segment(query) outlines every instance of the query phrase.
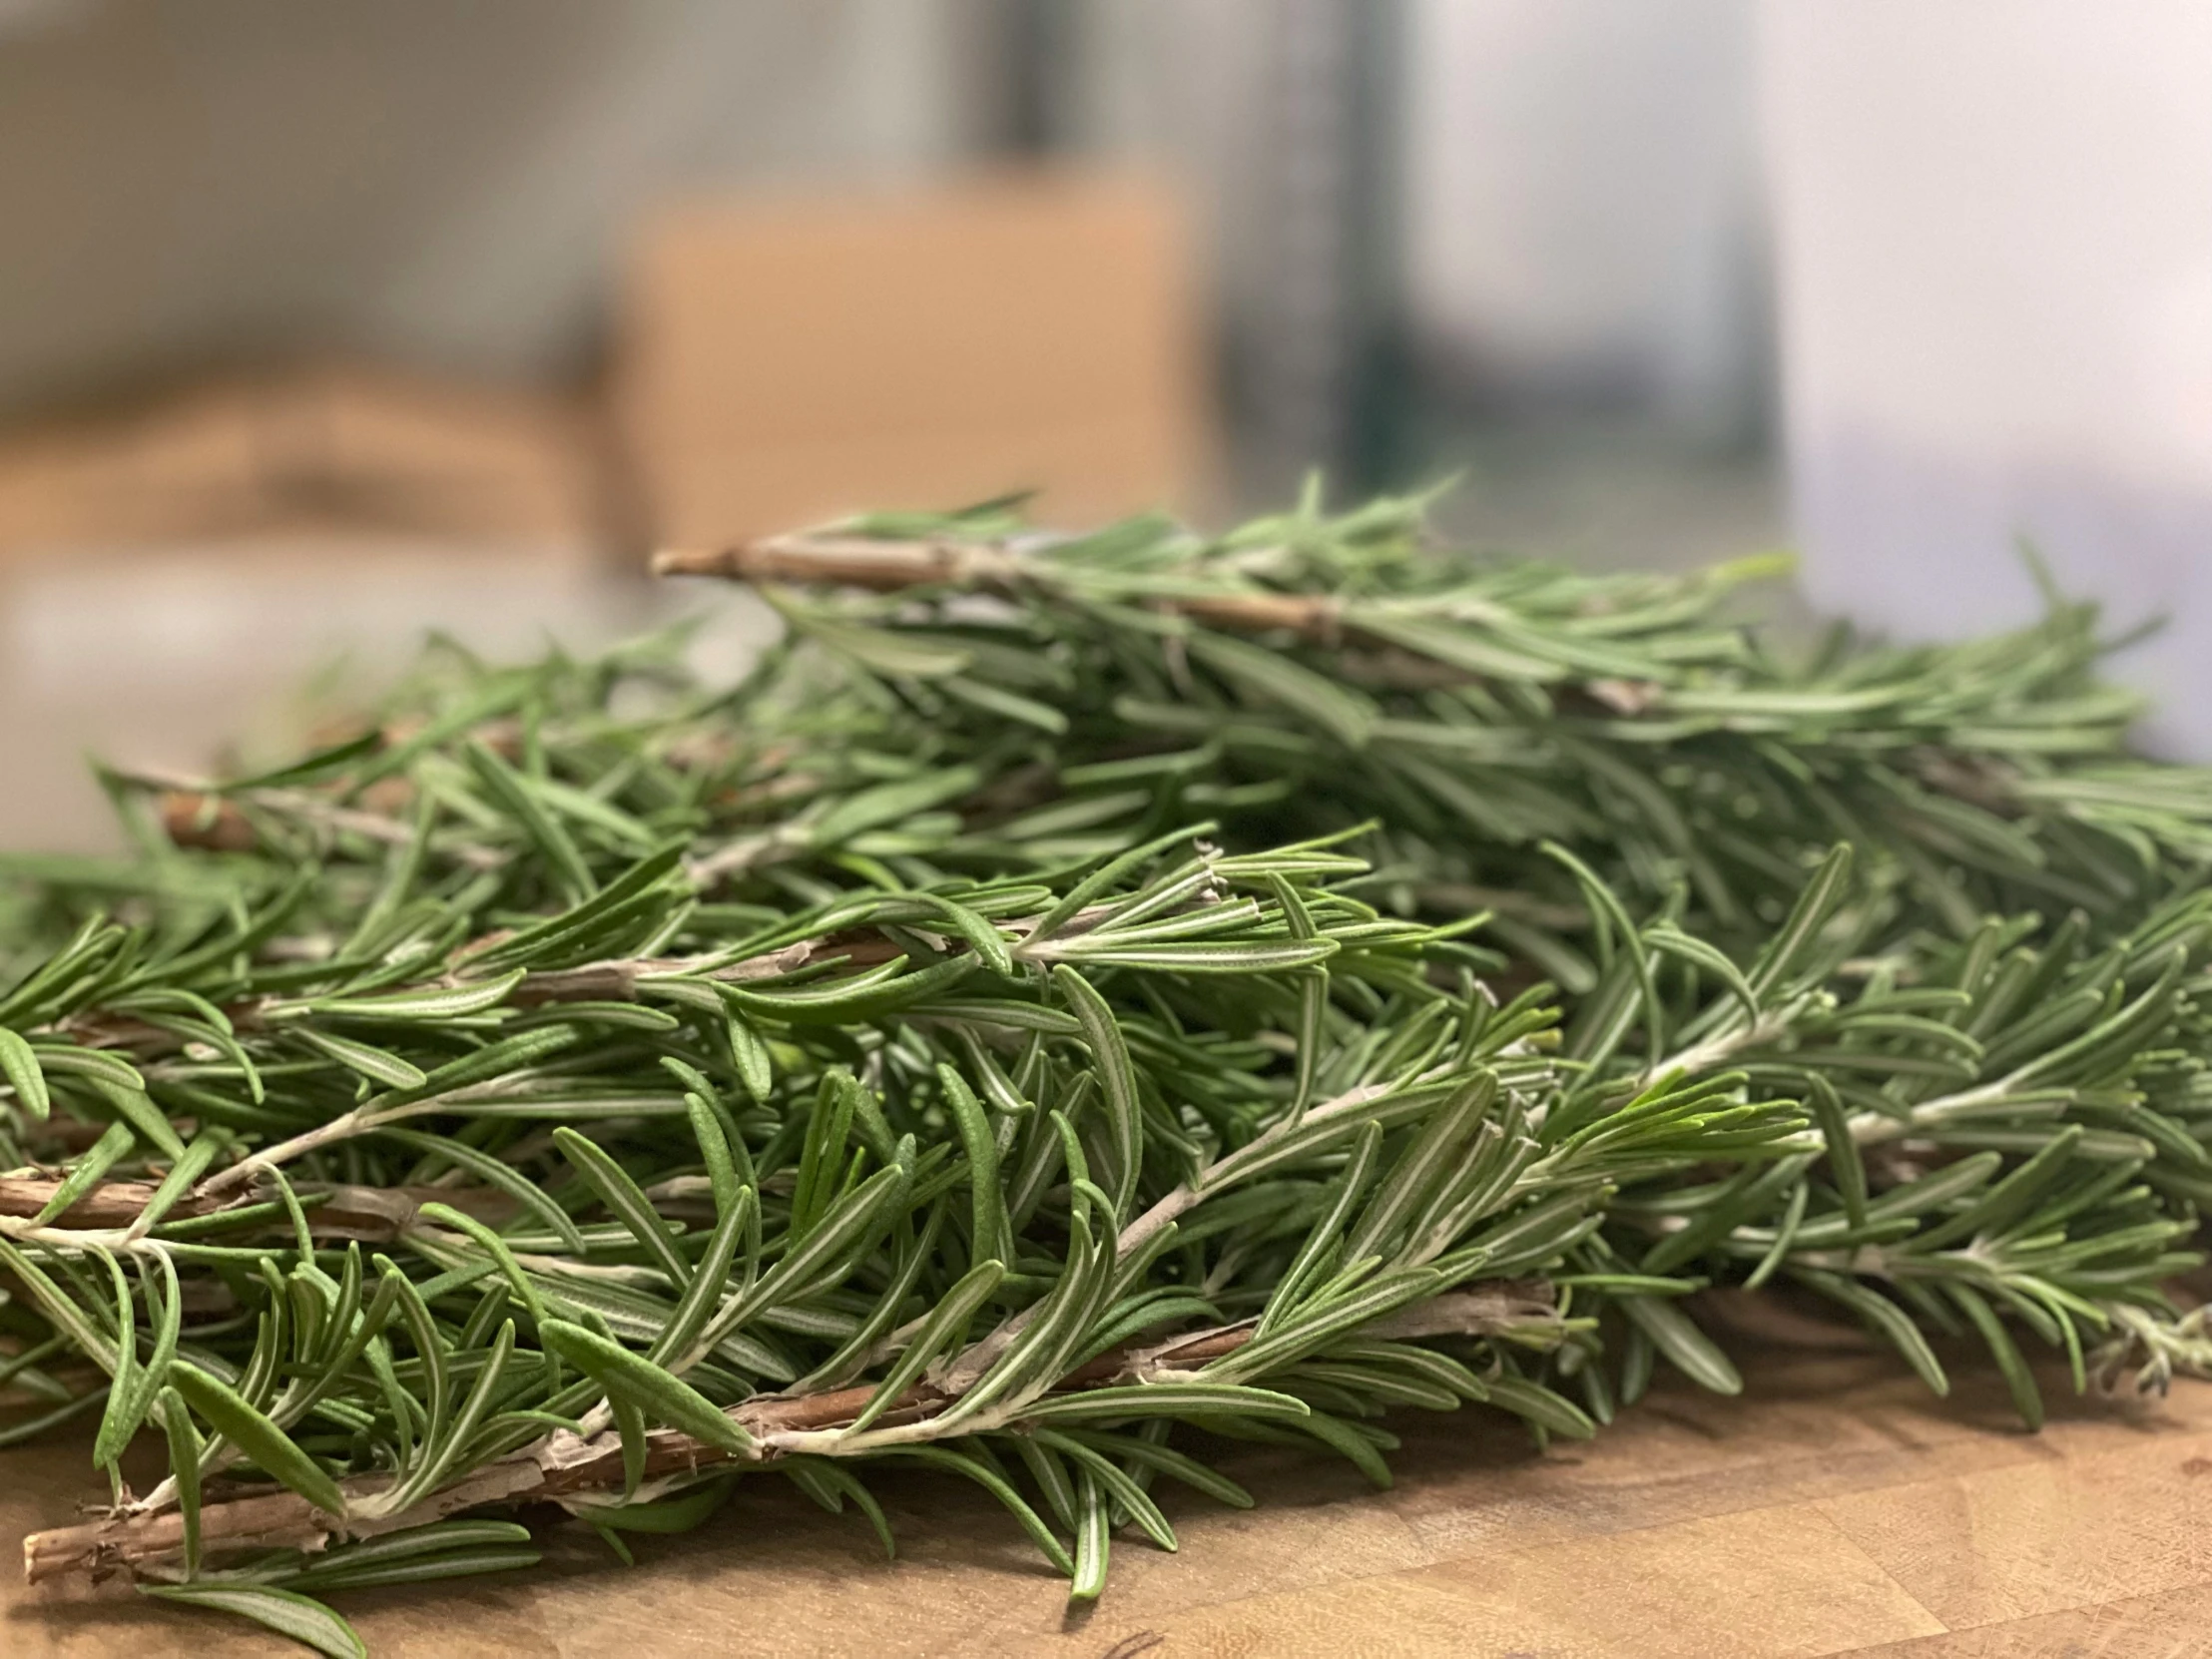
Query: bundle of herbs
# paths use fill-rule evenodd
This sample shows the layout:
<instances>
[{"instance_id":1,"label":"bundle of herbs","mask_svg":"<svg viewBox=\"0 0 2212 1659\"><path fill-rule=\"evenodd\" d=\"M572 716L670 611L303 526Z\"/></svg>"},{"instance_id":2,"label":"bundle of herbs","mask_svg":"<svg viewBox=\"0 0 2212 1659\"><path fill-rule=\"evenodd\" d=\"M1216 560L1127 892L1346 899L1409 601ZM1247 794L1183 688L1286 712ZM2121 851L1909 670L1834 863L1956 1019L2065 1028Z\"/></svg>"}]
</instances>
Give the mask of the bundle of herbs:
<instances>
[{"instance_id":1,"label":"bundle of herbs","mask_svg":"<svg viewBox=\"0 0 2212 1659\"><path fill-rule=\"evenodd\" d=\"M2130 699L2098 683L2093 612L2064 604L2015 636L1905 652L1835 640L1790 664L1725 612L1749 566L1685 577L1595 577L1440 548L1408 500L1330 517L1315 502L1216 539L1148 518L1075 540L1033 535L1001 504L663 559L665 569L754 581L789 626L737 685L698 684L677 634L595 660L490 668L442 644L358 731L281 769L221 783L107 775L142 851L130 860L21 860L0 1019L1 1443L85 1416L113 1502L98 1519L27 1540L30 1575L129 1572L148 1594L247 1615L336 1655L359 1647L321 1592L528 1566L531 1534L500 1511L558 1502L607 1537L697 1524L739 1479L778 1475L894 1540L866 1481L892 1459L986 1487L1082 1600L1099 1595L1118 1533L1174 1548L1157 1483L1251 1503L1206 1457L1230 1439L1310 1445L1386 1484L1390 1410L1501 1409L1544 1437L1590 1435L1666 1364L1725 1393L1741 1385L1692 1293L1787 1284L1874 1329L1940 1392L1935 1332L1984 1347L2030 1425L2042 1409L2024 1348L2062 1355L2074 1383L2151 1387L2212 1362L2212 1332L2170 1297L2211 1194L2212 777L2129 754ZM119 1460L142 1431L167 1441L169 1476L134 1493Z\"/></svg>"}]
</instances>

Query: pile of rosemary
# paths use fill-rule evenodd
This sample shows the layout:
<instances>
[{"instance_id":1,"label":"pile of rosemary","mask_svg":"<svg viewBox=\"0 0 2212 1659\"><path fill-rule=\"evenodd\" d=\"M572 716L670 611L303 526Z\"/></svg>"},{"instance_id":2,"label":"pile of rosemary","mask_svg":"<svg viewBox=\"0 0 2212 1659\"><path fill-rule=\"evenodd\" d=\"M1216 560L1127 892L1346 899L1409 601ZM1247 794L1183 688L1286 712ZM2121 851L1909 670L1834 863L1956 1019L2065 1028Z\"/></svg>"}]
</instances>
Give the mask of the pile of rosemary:
<instances>
[{"instance_id":1,"label":"pile of rosemary","mask_svg":"<svg viewBox=\"0 0 2212 1659\"><path fill-rule=\"evenodd\" d=\"M2032 1425L2039 1388L2022 1349L2061 1354L2077 1387L2212 1366L2212 1332L2168 1298L2212 1193L2211 775L2130 755L2131 700L2097 682L2094 614L2056 601L2035 628L1957 647L1878 650L1839 635L1802 663L1778 660L1725 610L1748 565L1690 577L1590 576L1439 548L1410 500L1330 517L1314 499L1216 540L1149 518L1074 540L1030 534L999 504L945 517L879 517L663 566L754 581L789 627L737 685L699 685L677 634L593 660L492 668L439 644L370 722L284 769L217 784L108 775L142 850L127 861L19 860L0 1013L0 1444L87 1416L114 1501L99 1519L27 1540L30 1576L128 1571L150 1595L245 1614L335 1655L360 1647L322 1592L528 1566L531 1534L490 1511L557 1502L609 1540L703 1521L737 1479L776 1475L892 1537L866 1481L889 1459L981 1484L1087 1600L1124 1529L1172 1549L1158 1483L1252 1501L1205 1460L1226 1438L1312 1445L1386 1483L1390 1410L1488 1406L1546 1435L1588 1436L1667 1365L1724 1393L1741 1382L1686 1297L1709 1286L1788 1286L1872 1327L1940 1392L1931 1331L1979 1341ZM141 1432L167 1439L169 1476L135 1493L119 1460Z\"/></svg>"}]
</instances>

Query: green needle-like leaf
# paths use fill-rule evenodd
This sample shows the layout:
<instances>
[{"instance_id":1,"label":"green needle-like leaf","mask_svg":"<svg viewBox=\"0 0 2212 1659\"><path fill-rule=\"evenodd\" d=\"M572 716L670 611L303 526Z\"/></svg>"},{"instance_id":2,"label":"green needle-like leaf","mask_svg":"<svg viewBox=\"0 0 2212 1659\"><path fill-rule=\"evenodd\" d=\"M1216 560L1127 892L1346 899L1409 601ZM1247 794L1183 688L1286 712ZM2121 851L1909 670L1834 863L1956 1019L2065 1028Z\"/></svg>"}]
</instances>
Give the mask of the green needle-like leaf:
<instances>
[{"instance_id":1,"label":"green needle-like leaf","mask_svg":"<svg viewBox=\"0 0 2212 1659\"><path fill-rule=\"evenodd\" d=\"M191 1363L180 1362L170 1367L169 1382L193 1409L256 1463L327 1515L342 1516L346 1511L345 1500L335 1480L263 1412L229 1384Z\"/></svg>"},{"instance_id":2,"label":"green needle-like leaf","mask_svg":"<svg viewBox=\"0 0 2212 1659\"><path fill-rule=\"evenodd\" d=\"M172 1602L229 1613L251 1620L333 1659L366 1659L367 1648L345 1619L320 1603L293 1591L251 1585L210 1584L141 1586L142 1593Z\"/></svg>"},{"instance_id":3,"label":"green needle-like leaf","mask_svg":"<svg viewBox=\"0 0 2212 1659\"><path fill-rule=\"evenodd\" d=\"M611 1394L621 1394L650 1418L678 1428L733 1455L748 1455L754 1444L751 1436L703 1395L671 1373L613 1342L566 1321L548 1319L541 1328L542 1341Z\"/></svg>"},{"instance_id":4,"label":"green needle-like leaf","mask_svg":"<svg viewBox=\"0 0 2212 1659\"><path fill-rule=\"evenodd\" d=\"M43 1120L49 1116L51 1108L49 1091L35 1051L25 1039L14 1030L0 1027L0 1072L13 1089L19 1102L34 1117Z\"/></svg>"}]
</instances>

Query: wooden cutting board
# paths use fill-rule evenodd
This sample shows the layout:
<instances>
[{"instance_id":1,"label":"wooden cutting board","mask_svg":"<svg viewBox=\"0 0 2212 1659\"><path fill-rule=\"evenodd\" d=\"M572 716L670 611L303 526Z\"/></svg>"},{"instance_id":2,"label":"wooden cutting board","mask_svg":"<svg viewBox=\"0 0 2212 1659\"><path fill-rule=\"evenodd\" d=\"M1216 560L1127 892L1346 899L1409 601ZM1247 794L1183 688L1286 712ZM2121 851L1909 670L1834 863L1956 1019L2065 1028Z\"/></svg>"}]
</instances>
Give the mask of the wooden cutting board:
<instances>
[{"instance_id":1,"label":"wooden cutting board","mask_svg":"<svg viewBox=\"0 0 2212 1659\"><path fill-rule=\"evenodd\" d=\"M1853 1349L1739 1348L1747 1394L1727 1401L1668 1381L1595 1442L1535 1453L1515 1424L1484 1411L1400 1414L1396 1489L1377 1494L1345 1464L1241 1447L1226 1465L1262 1499L1246 1513L1171 1488L1162 1495L1181 1537L1180 1555L1118 1540L1110 1589L1086 1619L1063 1619L1063 1589L991 1500L934 1474L888 1473L875 1484L900 1537L900 1560L887 1564L861 1521L819 1512L782 1479L751 1479L711 1524L688 1537L639 1539L639 1566L625 1569L575 1523L544 1526L547 1564L527 1576L336 1597L378 1656L560 1655L571 1656L1021 1654L1082 1656L1398 1655L1734 1659L1847 1654L1902 1659L2212 1654L2212 1384L2184 1383L2149 1410L2076 1399L2050 1375L2051 1423L2037 1436L2011 1426L1996 1382L1962 1356L1953 1396L1936 1400L1885 1355ZM0 1652L10 1656L300 1653L237 1623L149 1606L114 1585L96 1593L22 1589L10 1575L0 1594ZM85 1445L71 1439L0 1452L0 1536L65 1521L94 1486Z\"/></svg>"}]
</instances>

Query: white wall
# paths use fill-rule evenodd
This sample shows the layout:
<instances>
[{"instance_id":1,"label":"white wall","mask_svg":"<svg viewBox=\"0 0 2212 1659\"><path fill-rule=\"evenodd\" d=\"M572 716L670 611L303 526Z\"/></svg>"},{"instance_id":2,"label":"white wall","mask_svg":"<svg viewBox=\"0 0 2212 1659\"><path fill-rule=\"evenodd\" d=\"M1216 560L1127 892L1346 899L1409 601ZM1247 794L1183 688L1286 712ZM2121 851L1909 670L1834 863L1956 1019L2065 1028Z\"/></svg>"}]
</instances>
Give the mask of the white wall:
<instances>
[{"instance_id":1,"label":"white wall","mask_svg":"<svg viewBox=\"0 0 2212 1659\"><path fill-rule=\"evenodd\" d=\"M2163 705L2151 732L2166 746L2212 758L2212 6L2179 0L1770 0L1762 16L1762 62L1777 228L1780 320L1793 491L1811 591L1818 603L1907 637L1955 634L2025 621L2038 603L2014 542L2032 538L2070 591L2104 600L2114 630L2169 612L2176 624L2121 665Z\"/></svg>"}]
</instances>

